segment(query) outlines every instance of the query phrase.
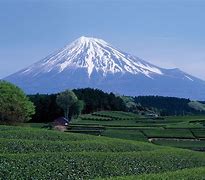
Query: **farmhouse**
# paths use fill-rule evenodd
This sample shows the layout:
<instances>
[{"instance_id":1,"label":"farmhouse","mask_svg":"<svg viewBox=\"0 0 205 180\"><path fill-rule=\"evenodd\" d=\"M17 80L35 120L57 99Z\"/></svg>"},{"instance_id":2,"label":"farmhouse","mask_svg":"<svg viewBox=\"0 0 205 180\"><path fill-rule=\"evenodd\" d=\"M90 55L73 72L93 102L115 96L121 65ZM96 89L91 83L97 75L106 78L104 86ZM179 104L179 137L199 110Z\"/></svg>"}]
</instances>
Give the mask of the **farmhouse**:
<instances>
[{"instance_id":1,"label":"farmhouse","mask_svg":"<svg viewBox=\"0 0 205 180\"><path fill-rule=\"evenodd\" d=\"M147 116L145 117L152 118L158 118L160 116L154 113L150 113L145 115Z\"/></svg>"},{"instance_id":2,"label":"farmhouse","mask_svg":"<svg viewBox=\"0 0 205 180\"><path fill-rule=\"evenodd\" d=\"M69 120L63 117L58 117L60 118L55 119L52 124L53 128L60 131L65 131L66 130L68 125L69 125Z\"/></svg>"}]
</instances>

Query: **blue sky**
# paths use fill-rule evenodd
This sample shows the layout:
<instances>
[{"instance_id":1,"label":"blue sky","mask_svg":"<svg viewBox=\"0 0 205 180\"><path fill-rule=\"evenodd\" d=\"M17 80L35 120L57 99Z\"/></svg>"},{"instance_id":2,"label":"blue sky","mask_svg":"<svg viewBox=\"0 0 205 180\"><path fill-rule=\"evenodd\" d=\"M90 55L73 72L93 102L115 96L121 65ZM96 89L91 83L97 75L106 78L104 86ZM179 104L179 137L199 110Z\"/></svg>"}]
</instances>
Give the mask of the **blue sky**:
<instances>
[{"instance_id":1,"label":"blue sky","mask_svg":"<svg viewBox=\"0 0 205 180\"><path fill-rule=\"evenodd\" d=\"M0 79L23 68L43 58L54 51L61 48L82 35L101 38L122 50L130 53L161 67L168 68L173 68L177 67L187 72L205 80L205 0L110 0L0 0Z\"/></svg>"}]
</instances>

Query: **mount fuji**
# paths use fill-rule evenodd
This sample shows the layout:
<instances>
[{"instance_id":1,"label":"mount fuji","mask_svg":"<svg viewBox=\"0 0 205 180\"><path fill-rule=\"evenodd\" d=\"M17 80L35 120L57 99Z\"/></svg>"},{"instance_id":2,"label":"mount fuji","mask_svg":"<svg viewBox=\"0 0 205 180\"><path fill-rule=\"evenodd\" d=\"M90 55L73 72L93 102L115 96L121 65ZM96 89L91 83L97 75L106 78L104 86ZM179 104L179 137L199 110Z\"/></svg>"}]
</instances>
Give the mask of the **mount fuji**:
<instances>
[{"instance_id":1,"label":"mount fuji","mask_svg":"<svg viewBox=\"0 0 205 180\"><path fill-rule=\"evenodd\" d=\"M121 94L134 96L139 95L156 95L182 97L196 99L205 99L205 81L201 80L178 69L164 69L147 62L137 57L124 52L115 48L110 44L101 39L86 37L81 37L63 48L30 66L20 71L5 78L5 80L9 81L21 87L25 92L30 94L37 93L54 93L62 91L66 89L81 88L89 87L101 89L107 92L112 92Z\"/></svg>"}]
</instances>

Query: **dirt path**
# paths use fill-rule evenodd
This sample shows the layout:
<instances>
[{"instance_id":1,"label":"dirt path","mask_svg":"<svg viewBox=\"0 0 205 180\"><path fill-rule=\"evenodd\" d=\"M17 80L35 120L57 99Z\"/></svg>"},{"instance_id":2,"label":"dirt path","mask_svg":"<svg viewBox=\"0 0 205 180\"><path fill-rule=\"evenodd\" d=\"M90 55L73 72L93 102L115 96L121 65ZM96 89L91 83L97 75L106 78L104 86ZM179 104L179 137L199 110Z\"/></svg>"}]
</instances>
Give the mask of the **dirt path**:
<instances>
[{"instance_id":1,"label":"dirt path","mask_svg":"<svg viewBox=\"0 0 205 180\"><path fill-rule=\"evenodd\" d=\"M148 141L151 142L161 140L168 140L172 141L170 140L174 141L172 140L177 141L201 141L205 140L205 138L196 139L190 138L160 138L162 137L158 138L152 137L154 138L148 138Z\"/></svg>"}]
</instances>

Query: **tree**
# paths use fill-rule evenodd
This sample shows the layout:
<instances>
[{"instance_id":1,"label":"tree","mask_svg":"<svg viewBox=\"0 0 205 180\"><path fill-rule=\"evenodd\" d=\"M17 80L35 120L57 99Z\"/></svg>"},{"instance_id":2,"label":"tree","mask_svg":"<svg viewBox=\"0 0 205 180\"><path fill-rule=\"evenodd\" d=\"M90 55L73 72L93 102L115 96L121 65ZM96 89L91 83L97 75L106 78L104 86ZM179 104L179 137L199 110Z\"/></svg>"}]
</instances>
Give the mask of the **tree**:
<instances>
[{"instance_id":1,"label":"tree","mask_svg":"<svg viewBox=\"0 0 205 180\"><path fill-rule=\"evenodd\" d=\"M65 118L69 119L67 118L69 118L69 113L71 108L78 100L78 99L74 92L69 90L67 90L61 93L57 96L56 102L60 108L61 107L63 109Z\"/></svg>"},{"instance_id":2,"label":"tree","mask_svg":"<svg viewBox=\"0 0 205 180\"><path fill-rule=\"evenodd\" d=\"M80 100L79 100L73 104L70 109L70 113L69 113L72 118L73 116L77 118L81 113L84 107L84 101Z\"/></svg>"},{"instance_id":3,"label":"tree","mask_svg":"<svg viewBox=\"0 0 205 180\"><path fill-rule=\"evenodd\" d=\"M52 122L57 118L64 115L63 109L59 107L56 102L57 95L55 94L38 94L34 95L30 95L28 96L32 102L33 102L36 107L36 112L34 116L32 116L32 122Z\"/></svg>"},{"instance_id":4,"label":"tree","mask_svg":"<svg viewBox=\"0 0 205 180\"><path fill-rule=\"evenodd\" d=\"M35 114L35 108L33 104L20 88L8 82L0 80L0 123L7 124L23 122L29 121L31 118L31 116Z\"/></svg>"}]
</instances>

